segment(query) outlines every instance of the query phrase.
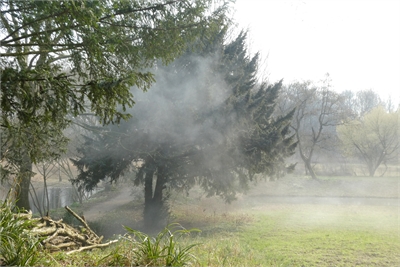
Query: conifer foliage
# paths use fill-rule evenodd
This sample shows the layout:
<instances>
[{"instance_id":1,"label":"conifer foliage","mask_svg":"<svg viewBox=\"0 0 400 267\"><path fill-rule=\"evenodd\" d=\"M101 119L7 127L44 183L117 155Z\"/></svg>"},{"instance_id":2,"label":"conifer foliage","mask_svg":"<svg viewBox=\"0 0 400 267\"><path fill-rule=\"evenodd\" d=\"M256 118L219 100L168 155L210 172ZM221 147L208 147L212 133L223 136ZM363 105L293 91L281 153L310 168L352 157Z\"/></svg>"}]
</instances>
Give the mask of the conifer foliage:
<instances>
[{"instance_id":1,"label":"conifer foliage","mask_svg":"<svg viewBox=\"0 0 400 267\"><path fill-rule=\"evenodd\" d=\"M127 171L136 170L135 183L144 185L145 201L144 216L145 224L151 227L155 224L163 224L163 219L167 211L165 202L171 189L187 191L195 184L199 184L209 196L217 195L229 202L235 199L236 193L245 191L258 174L273 177L279 177L285 169L285 159L294 153L296 143L289 131L293 111L281 117L272 117L281 82L271 85L256 83L258 55L250 57L246 48L246 33L242 32L232 41L225 45L226 29L212 37L198 41L203 49L196 53L191 50L167 67L160 67L156 72L156 84L150 91L138 96L135 107L130 110L132 117L128 122L115 126L104 128L91 137L86 137L86 143L80 148L81 158L73 160L80 173L74 182L90 190L108 176L114 182Z\"/></svg>"},{"instance_id":2,"label":"conifer foliage","mask_svg":"<svg viewBox=\"0 0 400 267\"><path fill-rule=\"evenodd\" d=\"M29 210L28 192L32 170L32 163L55 159L61 155L67 141L62 131L70 124L72 118L84 113L92 113L98 116L99 121L104 124L118 122L129 117L124 110L135 104L130 89L131 85L146 91L154 81L153 74L145 70L154 65L156 59L166 64L172 61L184 51L187 43L192 41L200 35L207 35L224 22L228 6L225 1L203 0L158 0L150 1L128 0L101 0L97 1L75 0L64 1L8 0L0 0L1 17L0 22L0 36L1 104L0 130L1 144L0 174L7 177L14 176L18 182L18 206Z\"/></svg>"}]
</instances>

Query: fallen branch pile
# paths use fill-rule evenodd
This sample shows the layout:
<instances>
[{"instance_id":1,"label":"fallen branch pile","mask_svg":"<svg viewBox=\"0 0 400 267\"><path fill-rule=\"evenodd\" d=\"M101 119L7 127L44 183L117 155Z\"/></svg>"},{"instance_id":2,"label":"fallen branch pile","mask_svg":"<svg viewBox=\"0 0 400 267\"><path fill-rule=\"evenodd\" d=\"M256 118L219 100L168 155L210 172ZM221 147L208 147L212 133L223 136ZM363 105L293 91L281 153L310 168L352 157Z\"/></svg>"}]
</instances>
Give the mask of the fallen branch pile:
<instances>
[{"instance_id":1,"label":"fallen branch pile","mask_svg":"<svg viewBox=\"0 0 400 267\"><path fill-rule=\"evenodd\" d=\"M66 205L66 210L82 223L79 230L63 222L62 219L57 221L52 220L50 217L46 216L45 217L32 219L32 213L25 214L21 214L18 216L31 220L36 220L37 222L30 232L44 238L41 242L44 247L52 252L61 250L68 251L67 254L69 254L80 251L96 248L105 247L118 241L114 240L103 244L101 243L103 236L99 237L89 226L86 221L67 206Z\"/></svg>"}]
</instances>

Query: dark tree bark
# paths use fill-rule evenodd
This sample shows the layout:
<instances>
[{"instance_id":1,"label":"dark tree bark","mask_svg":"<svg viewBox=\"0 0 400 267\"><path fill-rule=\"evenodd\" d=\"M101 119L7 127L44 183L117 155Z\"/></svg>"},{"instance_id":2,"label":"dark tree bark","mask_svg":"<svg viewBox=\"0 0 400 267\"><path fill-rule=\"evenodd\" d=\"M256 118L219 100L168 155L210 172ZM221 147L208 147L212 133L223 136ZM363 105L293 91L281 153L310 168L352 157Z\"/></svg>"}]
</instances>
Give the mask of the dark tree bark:
<instances>
[{"instance_id":1,"label":"dark tree bark","mask_svg":"<svg viewBox=\"0 0 400 267\"><path fill-rule=\"evenodd\" d=\"M17 187L16 194L16 206L19 208L24 209L28 211L30 210L29 195L29 191L32 173L32 163L28 155L27 154L24 158L20 168L20 174Z\"/></svg>"},{"instance_id":2,"label":"dark tree bark","mask_svg":"<svg viewBox=\"0 0 400 267\"><path fill-rule=\"evenodd\" d=\"M302 158L305 163L306 170L307 170L312 179L316 180L318 179L311 165L311 160L306 158L302 155Z\"/></svg>"},{"instance_id":3,"label":"dark tree bark","mask_svg":"<svg viewBox=\"0 0 400 267\"><path fill-rule=\"evenodd\" d=\"M298 129L294 129L296 130L296 135L298 142L299 153L305 165L306 171L310 175L312 179L316 180L318 179L316 174L313 169L311 163L311 159L313 155L315 143L313 145L308 153L308 155L306 155L301 142Z\"/></svg>"},{"instance_id":4,"label":"dark tree bark","mask_svg":"<svg viewBox=\"0 0 400 267\"><path fill-rule=\"evenodd\" d=\"M164 220L166 216L166 212L164 202L164 197L163 192L166 186L165 186L167 178L163 167L157 167L156 183L153 191L154 170L147 171L145 177L145 193L144 216L144 225L146 229L151 230L163 225Z\"/></svg>"},{"instance_id":5,"label":"dark tree bark","mask_svg":"<svg viewBox=\"0 0 400 267\"><path fill-rule=\"evenodd\" d=\"M152 201L153 195L153 179L154 171L148 171L145 175L145 186L144 190L145 206L145 211L147 206L146 204L150 203ZM146 214L146 211L145 212Z\"/></svg>"}]
</instances>

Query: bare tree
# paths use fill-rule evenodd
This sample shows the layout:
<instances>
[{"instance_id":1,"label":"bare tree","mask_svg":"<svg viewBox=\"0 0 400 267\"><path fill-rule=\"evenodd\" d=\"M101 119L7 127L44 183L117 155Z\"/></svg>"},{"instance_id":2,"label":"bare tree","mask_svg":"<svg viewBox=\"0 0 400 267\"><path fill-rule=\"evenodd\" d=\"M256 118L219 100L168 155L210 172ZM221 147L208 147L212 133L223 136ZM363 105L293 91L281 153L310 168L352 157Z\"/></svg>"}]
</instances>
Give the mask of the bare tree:
<instances>
[{"instance_id":1,"label":"bare tree","mask_svg":"<svg viewBox=\"0 0 400 267\"><path fill-rule=\"evenodd\" d=\"M35 188L34 188L31 183L31 187L30 194L35 206L38 210L41 215L42 216L49 213L50 205L48 189L47 180L50 177L56 174L58 170L56 168L56 164L53 162L47 161L49 162L43 162L39 164L36 164L36 168L38 172L43 178L43 193L41 199L38 198Z\"/></svg>"},{"instance_id":2,"label":"bare tree","mask_svg":"<svg viewBox=\"0 0 400 267\"><path fill-rule=\"evenodd\" d=\"M367 90L362 90L357 92L355 98L356 96L355 103L356 105L353 107L357 110L355 110L359 116L360 117L364 116L365 114L369 112L376 107L383 104L383 103L379 96L376 92L371 89Z\"/></svg>"},{"instance_id":3,"label":"bare tree","mask_svg":"<svg viewBox=\"0 0 400 267\"><path fill-rule=\"evenodd\" d=\"M65 158L61 158L58 162L58 165L62 174L66 176L70 182L71 180L75 178L76 174L76 171L72 168L72 164L69 159L70 158L63 157ZM84 201L88 199L90 195L90 193L82 189L80 189L76 186L71 183L71 184L73 191L73 199L74 203L76 201L82 204L83 202Z\"/></svg>"},{"instance_id":4,"label":"bare tree","mask_svg":"<svg viewBox=\"0 0 400 267\"><path fill-rule=\"evenodd\" d=\"M314 179L318 179L312 165L314 153L318 149L323 149L332 146L332 142L336 139L335 127L345 121L350 117L351 111L345 106L345 97L331 90L329 75L327 75L320 85L314 85L311 81L299 82L295 82L284 87L283 91L278 102L278 110L283 113L294 108L296 108L291 127L294 131L298 142L298 150L301 158L305 165L306 172Z\"/></svg>"}]
</instances>

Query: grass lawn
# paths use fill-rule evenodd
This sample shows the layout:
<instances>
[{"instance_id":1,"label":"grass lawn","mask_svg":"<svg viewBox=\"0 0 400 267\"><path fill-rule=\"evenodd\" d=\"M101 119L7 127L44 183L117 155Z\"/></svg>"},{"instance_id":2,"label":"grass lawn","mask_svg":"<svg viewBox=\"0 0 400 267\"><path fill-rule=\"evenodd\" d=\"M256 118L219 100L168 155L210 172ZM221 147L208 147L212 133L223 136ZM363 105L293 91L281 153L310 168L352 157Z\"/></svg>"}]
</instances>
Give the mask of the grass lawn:
<instances>
[{"instance_id":1,"label":"grass lawn","mask_svg":"<svg viewBox=\"0 0 400 267\"><path fill-rule=\"evenodd\" d=\"M194 266L322 266L400 266L400 206L348 204L344 205L313 203L272 203L258 195L266 190L259 185L252 196L243 196L237 201L229 205L216 198L175 197L171 207L172 214L169 222L177 222L187 229L197 228L203 231L199 234L195 234L178 240L180 245L185 246L195 243L199 244L190 251L198 259L190 264ZM68 255L61 253L46 256L40 264L44 265L73 266L130 265L129 256L134 248L123 243L118 243L106 249ZM135 217L130 211L141 207L130 207L113 212L111 218L103 218L102 224L112 221L116 218ZM364 187L375 192L379 188ZM294 187L301 194L305 189ZM321 188L324 188L331 184L322 183ZM121 225L113 225L114 231ZM294 183L288 182L285 188ZM310 192L315 190L306 189Z\"/></svg>"},{"instance_id":2,"label":"grass lawn","mask_svg":"<svg viewBox=\"0 0 400 267\"><path fill-rule=\"evenodd\" d=\"M243 221L244 214L236 214L225 215L227 219L225 223L226 230L212 223L210 227L200 236L187 242L202 243L192 251L199 258L198 266L400 266L400 229L398 207L360 206L308 205L264 205L254 209L246 215L246 223L238 226L237 221ZM218 231L210 231L217 226Z\"/></svg>"},{"instance_id":3,"label":"grass lawn","mask_svg":"<svg viewBox=\"0 0 400 267\"><path fill-rule=\"evenodd\" d=\"M198 235L177 240L182 247L192 244L199 243L191 251L198 259L190 265L199 266L372 266L400 266L400 235L398 211L398 207L381 207L375 206L347 207L307 205L281 205L276 204L259 206L246 213L236 212L202 215L193 211L193 215L187 210L175 219L185 221L190 217L190 225L194 227L199 226L203 231ZM53 255L53 260L41 261L44 265L57 263L61 266L89 265L94 266L116 264L115 260L121 258L126 260L119 261L117 265L128 264L126 256L132 253L133 248L120 243L103 250L97 250L69 255L62 253Z\"/></svg>"}]
</instances>

